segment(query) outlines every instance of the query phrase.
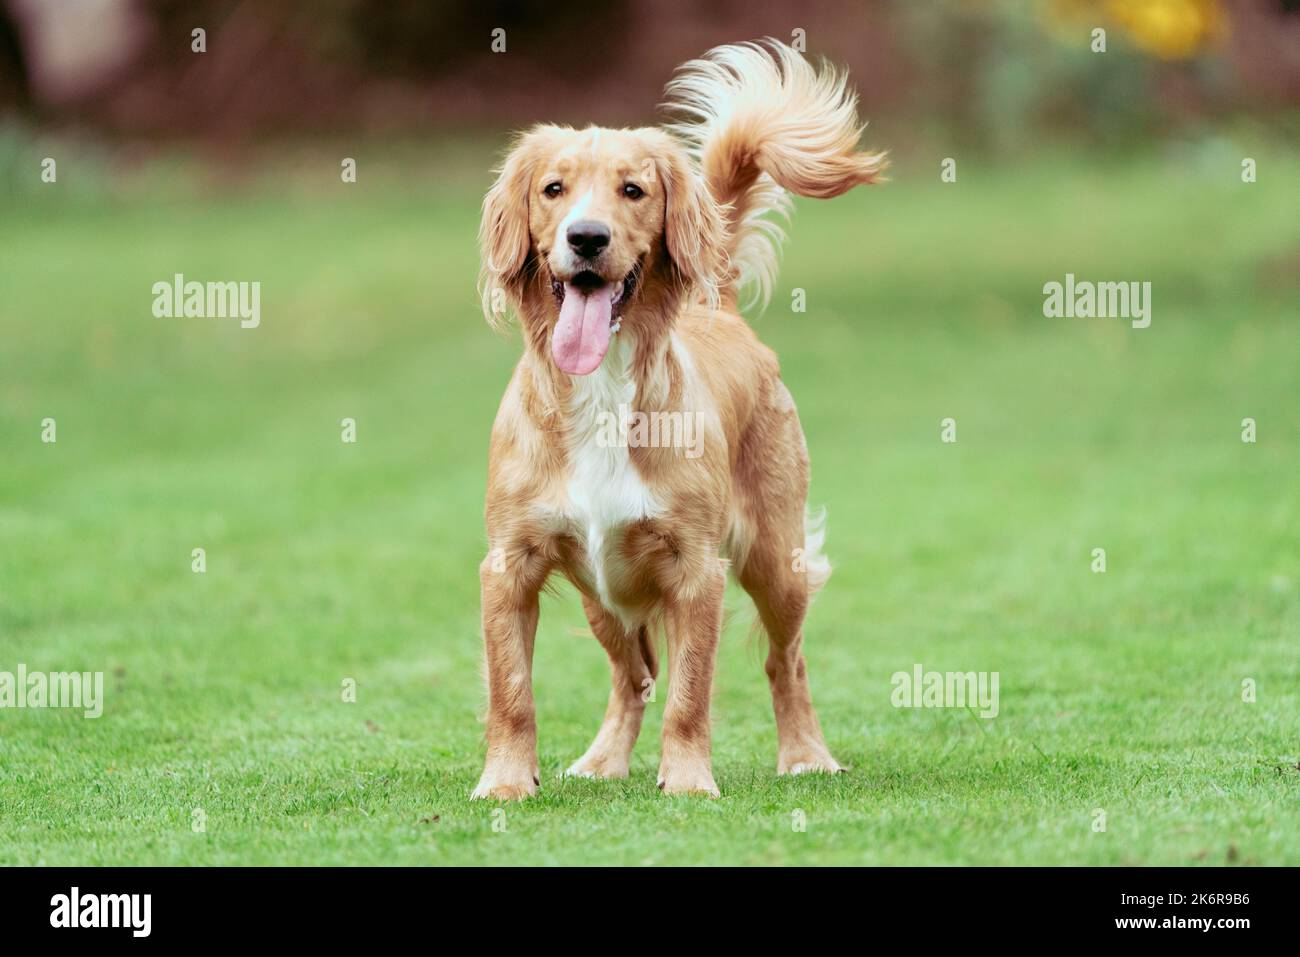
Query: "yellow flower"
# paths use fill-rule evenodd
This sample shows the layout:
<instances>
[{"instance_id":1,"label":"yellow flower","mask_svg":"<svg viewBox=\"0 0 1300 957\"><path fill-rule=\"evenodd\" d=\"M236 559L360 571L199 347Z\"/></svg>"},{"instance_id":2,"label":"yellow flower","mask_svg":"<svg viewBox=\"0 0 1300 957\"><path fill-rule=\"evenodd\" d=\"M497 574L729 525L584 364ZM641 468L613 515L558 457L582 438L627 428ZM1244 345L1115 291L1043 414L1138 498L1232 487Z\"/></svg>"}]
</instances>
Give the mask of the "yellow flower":
<instances>
[{"instance_id":1,"label":"yellow flower","mask_svg":"<svg viewBox=\"0 0 1300 957\"><path fill-rule=\"evenodd\" d=\"M1105 13L1123 30L1138 48L1164 59L1184 59L1195 55L1216 40L1223 32L1225 19L1218 0L1104 0Z\"/></svg>"}]
</instances>

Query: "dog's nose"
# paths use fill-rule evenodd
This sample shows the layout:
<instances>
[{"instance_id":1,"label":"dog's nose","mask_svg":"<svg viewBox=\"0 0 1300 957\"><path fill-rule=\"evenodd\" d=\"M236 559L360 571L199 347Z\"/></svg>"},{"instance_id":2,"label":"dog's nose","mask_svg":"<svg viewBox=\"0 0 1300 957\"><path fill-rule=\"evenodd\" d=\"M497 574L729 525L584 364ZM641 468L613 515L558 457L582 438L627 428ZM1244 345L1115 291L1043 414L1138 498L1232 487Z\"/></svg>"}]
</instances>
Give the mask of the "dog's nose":
<instances>
[{"instance_id":1,"label":"dog's nose","mask_svg":"<svg viewBox=\"0 0 1300 957\"><path fill-rule=\"evenodd\" d=\"M594 221L586 220L573 223L568 227L566 238L572 249L579 255L585 258L595 258L611 241L611 232L608 226Z\"/></svg>"}]
</instances>

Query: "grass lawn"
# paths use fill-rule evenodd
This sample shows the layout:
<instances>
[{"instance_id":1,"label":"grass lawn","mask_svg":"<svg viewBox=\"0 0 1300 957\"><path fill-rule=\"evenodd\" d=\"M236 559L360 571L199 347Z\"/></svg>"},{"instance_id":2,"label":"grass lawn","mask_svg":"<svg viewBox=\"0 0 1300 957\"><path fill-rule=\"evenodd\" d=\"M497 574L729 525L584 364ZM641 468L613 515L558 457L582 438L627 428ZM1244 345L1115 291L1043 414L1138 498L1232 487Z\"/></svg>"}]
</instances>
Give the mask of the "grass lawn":
<instances>
[{"instance_id":1,"label":"grass lawn","mask_svg":"<svg viewBox=\"0 0 1300 957\"><path fill-rule=\"evenodd\" d=\"M958 184L939 184L937 160L897 161L893 183L827 203L800 202L773 306L757 322L799 404L813 459L813 501L827 506L833 575L805 630L812 687L830 746L850 774L777 779L774 720L747 598L733 591L716 684L713 755L721 800L666 798L655 789L662 688L623 783L560 779L598 727L608 688L607 666L568 584L543 605L535 671L543 786L537 799L504 808L468 800L483 754L477 568L485 548L481 511L488 431L519 344L490 333L476 312L474 232L487 157L338 182L336 159L239 192L83 184L75 162L60 162L59 185L28 189L0 215L0 670L104 671L105 713L0 709L0 863L9 864L1013 864L1300 864L1300 228L1295 201L1300 165L1257 149L1261 181L1242 185L1236 159L1169 154L1122 161L1053 155L1031 165L963 163ZM1042 317L1042 285L1070 271L1081 279L1152 281L1153 324ZM190 279L261 281L261 327L241 330L235 320L153 318L151 284L180 272ZM890 676L913 668L1000 673L1000 715L990 721L963 710L892 708ZM358 442L340 442L342 418L356 418ZM957 443L940 442L942 418L957 420ZM807 313L790 313L792 288L806 290ZM1242 418L1258 421L1258 442L1241 442ZM206 574L191 572L191 549L206 549ZM1093 548L1107 549L1107 572L1091 572ZM57 443L41 443L44 418L57 420Z\"/></svg>"}]
</instances>

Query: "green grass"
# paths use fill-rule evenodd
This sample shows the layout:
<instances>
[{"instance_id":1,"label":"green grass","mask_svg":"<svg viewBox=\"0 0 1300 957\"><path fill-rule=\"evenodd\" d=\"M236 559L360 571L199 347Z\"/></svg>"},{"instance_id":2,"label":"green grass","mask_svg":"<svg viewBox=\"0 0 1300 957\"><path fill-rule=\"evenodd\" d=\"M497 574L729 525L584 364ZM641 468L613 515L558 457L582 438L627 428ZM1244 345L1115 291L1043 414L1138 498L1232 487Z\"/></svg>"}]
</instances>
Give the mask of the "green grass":
<instances>
[{"instance_id":1,"label":"green grass","mask_svg":"<svg viewBox=\"0 0 1300 957\"><path fill-rule=\"evenodd\" d=\"M849 775L777 779L770 699L745 597L732 592L716 684L713 755L721 800L667 799L654 788L662 701L652 706L626 783L559 779L599 726L608 669L569 585L543 605L535 672L543 785L539 798L505 808L505 832L493 829L495 805L467 801L483 758L477 588L487 433L519 345L490 333L476 313L474 230L487 160L336 185L337 160L231 198L128 184L116 198L78 184L76 163L61 162L60 186L29 190L0 217L0 669L105 671L106 711L97 721L66 711L0 711L0 864L1028 863L1089 864L1300 863L1300 363L1294 161L1261 155L1259 184L1169 157L1120 161L1049 157L1033 165L963 164L958 185L940 185L928 159L897 163L894 183L828 203L800 203L773 307L757 322L799 403L814 463L813 500L828 507L833 579L810 613L806 652L821 723ZM151 316L151 284L178 271L194 279L261 280L263 326ZM999 671L1002 713L990 722L963 711L893 709L889 676L918 662L937 670ZM1071 271L1081 278L1152 281L1153 326L1041 316L1042 285ZM358 420L358 444L340 443L342 417ZM939 442L940 419L957 419L957 444ZM790 314L791 288L807 290L808 313ZM1259 442L1239 441L1245 416L1258 419ZM57 419L57 444L40 443L40 421ZM190 572L192 548L207 549L207 574ZM1094 546L1108 550L1106 574L1089 571ZM343 679L357 680L358 702L342 703ZM1257 681L1258 701L1241 701L1242 679ZM1107 831L1093 833L1093 809L1105 809Z\"/></svg>"}]
</instances>

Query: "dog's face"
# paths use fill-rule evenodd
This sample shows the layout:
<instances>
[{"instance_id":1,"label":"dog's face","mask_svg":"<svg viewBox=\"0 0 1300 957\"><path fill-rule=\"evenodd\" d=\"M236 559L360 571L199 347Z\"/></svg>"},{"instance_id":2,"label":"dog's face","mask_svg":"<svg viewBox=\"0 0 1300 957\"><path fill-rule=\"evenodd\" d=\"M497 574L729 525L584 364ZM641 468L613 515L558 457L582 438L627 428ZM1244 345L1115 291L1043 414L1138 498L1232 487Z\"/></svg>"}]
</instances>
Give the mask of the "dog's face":
<instances>
[{"instance_id":1,"label":"dog's face","mask_svg":"<svg viewBox=\"0 0 1300 957\"><path fill-rule=\"evenodd\" d=\"M529 222L532 242L558 283L602 284L626 281L649 255L656 239L662 235L665 207L663 186L658 181L656 161L651 145L634 132L596 129L561 136L539 159L530 200Z\"/></svg>"},{"instance_id":2,"label":"dog's face","mask_svg":"<svg viewBox=\"0 0 1300 957\"><path fill-rule=\"evenodd\" d=\"M659 130L570 129L544 126L528 132L509 155L498 180L485 200L481 235L486 279L521 297L526 278L535 278L550 294L542 315L548 323L551 356L561 371L574 375L588 375L600 365L610 343L648 282L663 281L664 268L683 287L695 284L708 293L719 282L725 262L722 217L676 142Z\"/></svg>"}]
</instances>

